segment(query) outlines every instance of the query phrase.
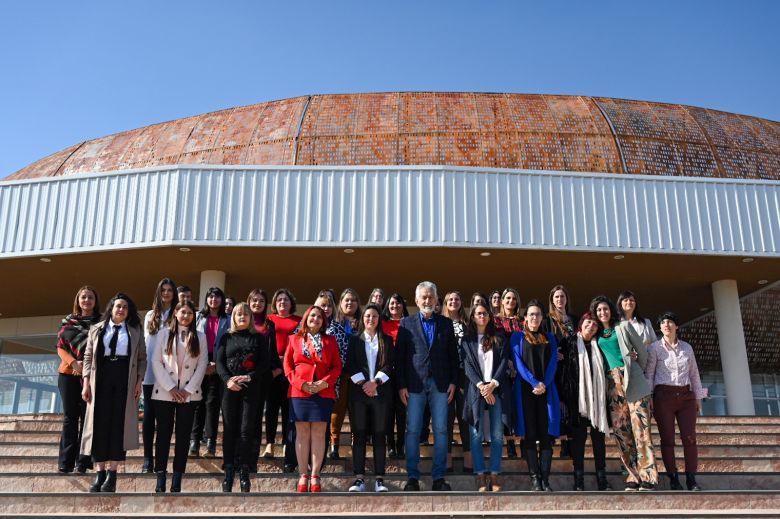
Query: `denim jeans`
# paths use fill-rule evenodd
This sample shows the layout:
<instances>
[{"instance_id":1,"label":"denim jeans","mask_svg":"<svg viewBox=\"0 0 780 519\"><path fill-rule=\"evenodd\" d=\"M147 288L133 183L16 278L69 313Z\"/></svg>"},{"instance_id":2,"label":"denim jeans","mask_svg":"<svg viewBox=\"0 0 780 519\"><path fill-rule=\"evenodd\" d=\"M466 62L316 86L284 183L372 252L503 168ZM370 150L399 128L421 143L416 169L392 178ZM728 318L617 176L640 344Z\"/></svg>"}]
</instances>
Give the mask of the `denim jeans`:
<instances>
[{"instance_id":1,"label":"denim jeans","mask_svg":"<svg viewBox=\"0 0 780 519\"><path fill-rule=\"evenodd\" d=\"M420 456L420 435L423 413L426 403L430 406L432 426L434 437L434 444L432 474L433 480L445 478L447 453L447 433L448 403L447 393L438 391L433 379L429 378L423 393L409 393L407 409L407 427L405 440L407 472L409 478L420 479L420 472L418 467Z\"/></svg>"},{"instance_id":2,"label":"denim jeans","mask_svg":"<svg viewBox=\"0 0 780 519\"><path fill-rule=\"evenodd\" d=\"M490 444L490 467L489 471L485 469L484 453L482 444L483 440L482 426L478 429L473 426L469 426L471 447L473 464L473 470L475 474L481 474L489 472L495 474L499 474L503 447L502 399L494 393L496 400L495 405L486 405L489 417L491 443Z\"/></svg>"}]
</instances>

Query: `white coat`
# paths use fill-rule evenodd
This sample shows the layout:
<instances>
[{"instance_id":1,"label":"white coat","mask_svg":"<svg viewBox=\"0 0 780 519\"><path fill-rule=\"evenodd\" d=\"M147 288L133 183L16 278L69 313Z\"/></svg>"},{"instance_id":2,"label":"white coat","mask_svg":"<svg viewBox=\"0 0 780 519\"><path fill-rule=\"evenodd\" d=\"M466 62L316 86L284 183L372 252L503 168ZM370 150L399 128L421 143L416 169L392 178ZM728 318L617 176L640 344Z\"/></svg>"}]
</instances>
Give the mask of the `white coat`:
<instances>
[{"instance_id":1,"label":"white coat","mask_svg":"<svg viewBox=\"0 0 780 519\"><path fill-rule=\"evenodd\" d=\"M186 353L183 370L179 372L177 352L178 341L174 340L171 354L167 355L165 351L169 333L168 327L160 330L156 336L156 344L154 350L154 356L151 362L155 378L152 394L152 400L173 401L170 391L175 388L183 389L190 393L187 402L203 400L201 384L205 374L208 362L208 354L205 334L197 331L200 349L200 353L197 358L193 358Z\"/></svg>"}]
</instances>

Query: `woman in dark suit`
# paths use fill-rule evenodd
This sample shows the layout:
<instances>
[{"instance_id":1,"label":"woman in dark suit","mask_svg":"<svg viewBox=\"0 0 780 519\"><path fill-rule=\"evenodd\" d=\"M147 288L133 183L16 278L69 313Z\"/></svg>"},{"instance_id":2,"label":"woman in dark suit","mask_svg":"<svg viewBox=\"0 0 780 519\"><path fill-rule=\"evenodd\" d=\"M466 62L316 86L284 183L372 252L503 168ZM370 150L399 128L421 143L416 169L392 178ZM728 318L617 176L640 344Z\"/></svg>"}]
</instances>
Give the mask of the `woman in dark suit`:
<instances>
[{"instance_id":1,"label":"woman in dark suit","mask_svg":"<svg viewBox=\"0 0 780 519\"><path fill-rule=\"evenodd\" d=\"M299 332L289 336L283 363L285 374L289 383L290 414L296 425L296 453L300 476L297 488L299 492L321 492L320 472L324 456L326 426L329 422L336 397L335 385L342 371L342 366L338 346L334 337L326 334L327 318L323 308L312 306L307 309L302 319ZM310 486L307 469L310 465L312 473Z\"/></svg>"},{"instance_id":2,"label":"woman in dark suit","mask_svg":"<svg viewBox=\"0 0 780 519\"><path fill-rule=\"evenodd\" d=\"M142 382L146 367L146 351L141 324L136 305L125 293L117 293L109 302L101 322L90 329L84 354L82 397L87 404L86 416L81 448L83 454L91 455L97 467L96 479L89 492L116 492L117 465L126 458L126 450L138 449L138 403L142 390Z\"/></svg>"},{"instance_id":3,"label":"woman in dark suit","mask_svg":"<svg viewBox=\"0 0 780 519\"><path fill-rule=\"evenodd\" d=\"M473 467L478 491L483 492L489 490L497 493L501 488L499 477L503 442L503 429L511 424L511 382L508 376L509 349L506 345L503 334L497 332L490 310L484 305L478 304L472 307L469 318L469 324L461 343L461 349L466 377L463 418L469 425ZM482 446L483 436L481 422L485 411L489 413L490 429L490 468L486 470Z\"/></svg>"},{"instance_id":4,"label":"woman in dark suit","mask_svg":"<svg viewBox=\"0 0 780 519\"><path fill-rule=\"evenodd\" d=\"M353 436L353 469L356 478L349 492L363 492L365 488L366 435L370 419L374 454L375 492L387 492L388 488L384 484L383 479L385 472L385 428L392 403L392 384L388 384L392 373L394 346L391 338L382 332L380 307L370 303L362 312L358 336L351 336L348 347L346 373L350 380L349 387L349 406L350 420Z\"/></svg>"}]
</instances>

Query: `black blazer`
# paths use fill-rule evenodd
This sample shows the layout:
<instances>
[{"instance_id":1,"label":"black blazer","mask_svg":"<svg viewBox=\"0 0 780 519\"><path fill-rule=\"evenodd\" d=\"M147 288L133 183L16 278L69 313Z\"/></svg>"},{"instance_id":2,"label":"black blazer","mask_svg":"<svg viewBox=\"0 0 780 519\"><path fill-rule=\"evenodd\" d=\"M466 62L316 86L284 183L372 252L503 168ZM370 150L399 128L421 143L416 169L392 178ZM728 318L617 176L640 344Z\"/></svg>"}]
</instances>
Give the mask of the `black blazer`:
<instances>
[{"instance_id":1,"label":"black blazer","mask_svg":"<svg viewBox=\"0 0 780 519\"><path fill-rule=\"evenodd\" d=\"M374 373L383 372L391 379L377 387L377 398L388 401L392 400L393 386L394 347L392 338L379 331L381 339ZM362 335L354 335L349 338L347 355L346 374L350 378L358 373L362 373L365 380L369 381L369 370L364 341ZM349 380L351 396L356 395L367 398L361 387ZM381 361L384 353L384 362Z\"/></svg>"},{"instance_id":2,"label":"black blazer","mask_svg":"<svg viewBox=\"0 0 780 519\"><path fill-rule=\"evenodd\" d=\"M396 344L397 350L396 368L397 390L406 388L409 392L416 393L423 392L429 377L432 377L439 392L446 392L450 384L456 385L460 359L458 349L458 342L455 336L451 320L434 313L435 322L433 342L429 349L419 314L402 318L399 329Z\"/></svg>"},{"instance_id":3,"label":"black blazer","mask_svg":"<svg viewBox=\"0 0 780 519\"><path fill-rule=\"evenodd\" d=\"M484 374L479 363L478 351L480 347L476 336L468 335L462 339L461 343L466 381L464 389L464 396L463 417L465 421L476 428L480 427L483 411L487 408L487 404L476 385L484 381ZM509 375L508 365L510 348L508 342L504 340L503 334L497 333L498 342L493 348L493 368L492 378L500 384L493 394L501 398L502 410L502 420L506 426L511 426L513 413L512 396L512 385Z\"/></svg>"}]
</instances>

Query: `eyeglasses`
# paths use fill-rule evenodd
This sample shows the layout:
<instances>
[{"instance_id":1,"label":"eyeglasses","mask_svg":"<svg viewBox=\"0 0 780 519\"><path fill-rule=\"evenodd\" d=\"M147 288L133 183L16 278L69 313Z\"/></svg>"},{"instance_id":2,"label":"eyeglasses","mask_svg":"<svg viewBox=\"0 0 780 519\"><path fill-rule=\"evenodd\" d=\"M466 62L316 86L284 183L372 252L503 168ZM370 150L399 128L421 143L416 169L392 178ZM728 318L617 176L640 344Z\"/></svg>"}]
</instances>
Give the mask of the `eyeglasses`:
<instances>
[{"instance_id":1,"label":"eyeglasses","mask_svg":"<svg viewBox=\"0 0 780 519\"><path fill-rule=\"evenodd\" d=\"M489 314L485 312L476 312L474 315L477 317L487 317Z\"/></svg>"}]
</instances>

